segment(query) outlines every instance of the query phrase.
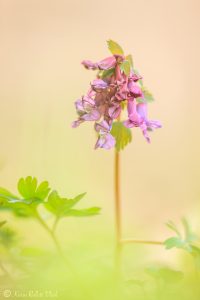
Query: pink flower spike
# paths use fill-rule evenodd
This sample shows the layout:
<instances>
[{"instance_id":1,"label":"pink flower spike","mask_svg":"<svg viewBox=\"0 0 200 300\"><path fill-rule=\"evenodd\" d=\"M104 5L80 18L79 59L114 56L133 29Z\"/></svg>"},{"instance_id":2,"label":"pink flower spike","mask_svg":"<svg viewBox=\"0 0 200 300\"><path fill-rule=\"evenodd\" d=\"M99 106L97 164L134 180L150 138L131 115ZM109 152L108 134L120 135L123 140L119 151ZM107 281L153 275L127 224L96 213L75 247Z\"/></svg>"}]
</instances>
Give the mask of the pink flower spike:
<instances>
[{"instance_id":1,"label":"pink flower spike","mask_svg":"<svg viewBox=\"0 0 200 300\"><path fill-rule=\"evenodd\" d=\"M147 104L142 102L148 100L148 95L143 92L142 82L139 80L143 79L133 67L131 55L127 56L124 53L122 49L116 42L109 40L108 43L108 47L113 55L99 61L95 62L88 60L83 60L82 64L87 69L98 71L94 79L91 83L88 91L85 96L75 102L78 119L71 124L75 128L86 121L93 121L95 130L98 134L98 139L95 148L100 148L111 149L115 144L115 137L117 140L117 150L123 143L124 136L127 132L127 140L131 140L131 132L125 129L124 126L128 128L137 127L141 130L147 142L151 142L147 132L161 127L160 122L155 120L148 120L147 111ZM123 117L123 110L127 107L128 118L124 121L120 121ZM111 133L112 125L113 125L112 135ZM140 103L135 102L137 99Z\"/></svg>"}]
</instances>

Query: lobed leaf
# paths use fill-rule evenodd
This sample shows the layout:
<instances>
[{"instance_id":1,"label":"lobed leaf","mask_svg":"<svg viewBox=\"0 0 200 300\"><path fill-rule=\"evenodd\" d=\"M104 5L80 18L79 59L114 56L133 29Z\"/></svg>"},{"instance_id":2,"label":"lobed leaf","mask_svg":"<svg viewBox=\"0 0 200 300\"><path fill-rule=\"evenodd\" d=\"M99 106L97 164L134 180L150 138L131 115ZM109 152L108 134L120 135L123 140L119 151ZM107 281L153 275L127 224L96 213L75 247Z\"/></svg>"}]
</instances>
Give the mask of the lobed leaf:
<instances>
[{"instance_id":1,"label":"lobed leaf","mask_svg":"<svg viewBox=\"0 0 200 300\"><path fill-rule=\"evenodd\" d=\"M14 214L20 217L35 217L35 212L36 208L41 202L41 200L37 199L33 199L33 201L29 201L29 202L23 200L19 201L11 202L8 203L8 207L14 212Z\"/></svg>"},{"instance_id":2,"label":"lobed leaf","mask_svg":"<svg viewBox=\"0 0 200 300\"><path fill-rule=\"evenodd\" d=\"M0 204L2 204L2 206L9 200L18 199L19 199L19 198L10 192L8 190L1 187L0 188Z\"/></svg>"},{"instance_id":3,"label":"lobed leaf","mask_svg":"<svg viewBox=\"0 0 200 300\"><path fill-rule=\"evenodd\" d=\"M119 44L112 40L108 40L107 43L108 47L110 51L113 55L123 55L124 53L124 52L122 48Z\"/></svg>"},{"instance_id":4,"label":"lobed leaf","mask_svg":"<svg viewBox=\"0 0 200 300\"><path fill-rule=\"evenodd\" d=\"M112 126L111 134L115 137L116 141L115 147L117 151L123 150L132 140L132 134L130 129L125 127L122 122L116 121L118 122L114 122Z\"/></svg>"},{"instance_id":5,"label":"lobed leaf","mask_svg":"<svg viewBox=\"0 0 200 300\"><path fill-rule=\"evenodd\" d=\"M50 184L46 181L42 181L44 182L41 182L39 186L37 188L35 195L35 197L40 199L43 200L48 196L50 190L49 185Z\"/></svg>"},{"instance_id":6,"label":"lobed leaf","mask_svg":"<svg viewBox=\"0 0 200 300\"><path fill-rule=\"evenodd\" d=\"M47 210L48 210L52 213L58 217L62 217L66 215L72 207L73 207L84 197L86 193L83 193L79 195L72 199L62 198L59 195L56 191L52 191L48 198L47 202L44 203L45 206Z\"/></svg>"},{"instance_id":7,"label":"lobed leaf","mask_svg":"<svg viewBox=\"0 0 200 300\"><path fill-rule=\"evenodd\" d=\"M128 76L130 75L131 70L131 66L129 61L127 60L123 61L120 65L120 68L125 75Z\"/></svg>"},{"instance_id":8,"label":"lobed leaf","mask_svg":"<svg viewBox=\"0 0 200 300\"><path fill-rule=\"evenodd\" d=\"M49 185L47 181L45 181L39 184L39 187L37 184L37 179L34 177L29 176L25 178L21 178L18 183L18 190L21 196L25 198L24 199L28 200L29 199L36 198L42 200L44 200L47 196L50 190Z\"/></svg>"},{"instance_id":9,"label":"lobed leaf","mask_svg":"<svg viewBox=\"0 0 200 300\"><path fill-rule=\"evenodd\" d=\"M186 219L185 218L181 218L183 219L181 220L184 228L185 238L188 243L191 243L198 239L198 238L193 232L190 225Z\"/></svg>"},{"instance_id":10,"label":"lobed leaf","mask_svg":"<svg viewBox=\"0 0 200 300\"><path fill-rule=\"evenodd\" d=\"M176 233L180 238L181 236L181 234L177 227L173 221L168 221L166 224L166 226Z\"/></svg>"},{"instance_id":11,"label":"lobed leaf","mask_svg":"<svg viewBox=\"0 0 200 300\"><path fill-rule=\"evenodd\" d=\"M170 249L176 247L174 248L179 248L186 249L187 247L187 245L185 241L178 237L171 237L164 241L164 246L165 244L166 249Z\"/></svg>"}]
</instances>

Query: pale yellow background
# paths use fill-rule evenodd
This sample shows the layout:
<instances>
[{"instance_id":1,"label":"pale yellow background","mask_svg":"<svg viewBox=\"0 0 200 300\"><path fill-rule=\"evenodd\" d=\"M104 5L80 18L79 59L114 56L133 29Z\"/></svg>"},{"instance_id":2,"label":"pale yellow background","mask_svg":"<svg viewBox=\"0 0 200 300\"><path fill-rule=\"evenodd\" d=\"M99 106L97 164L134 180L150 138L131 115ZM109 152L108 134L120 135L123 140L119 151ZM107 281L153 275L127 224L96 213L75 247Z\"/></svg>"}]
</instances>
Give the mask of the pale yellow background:
<instances>
[{"instance_id":1,"label":"pale yellow background","mask_svg":"<svg viewBox=\"0 0 200 300\"><path fill-rule=\"evenodd\" d=\"M93 150L95 139L92 124L86 124L77 129L71 129L70 124L76 117L73 101L87 91L89 82L93 79L94 73L85 70L80 63L83 59L99 60L109 55L106 45L106 40L111 38L119 42L128 54L132 52L135 65L143 76L145 83L155 96L156 102L149 105L149 116L162 122L163 128L151 134L153 143L148 146L138 129L133 129L133 141L122 154L122 180L124 231L126 236L143 234L143 237L164 238L168 232L163 224L169 219L179 220L180 216L187 215L196 226L200 213L200 162L199 158L200 148L200 98L199 94L200 50L200 2L193 0L150 0L96 1L88 0L82 1L52 0L0 0L0 138L1 142L0 153L0 185L15 190L16 181L20 176L34 175L42 180L47 178L53 188L57 188L63 194L71 196L84 191L89 192L84 204L100 205L103 209L101 217L86 221L90 229L103 226L113 226L113 151ZM72 225L75 229L84 228L83 221L78 221Z\"/></svg>"}]
</instances>

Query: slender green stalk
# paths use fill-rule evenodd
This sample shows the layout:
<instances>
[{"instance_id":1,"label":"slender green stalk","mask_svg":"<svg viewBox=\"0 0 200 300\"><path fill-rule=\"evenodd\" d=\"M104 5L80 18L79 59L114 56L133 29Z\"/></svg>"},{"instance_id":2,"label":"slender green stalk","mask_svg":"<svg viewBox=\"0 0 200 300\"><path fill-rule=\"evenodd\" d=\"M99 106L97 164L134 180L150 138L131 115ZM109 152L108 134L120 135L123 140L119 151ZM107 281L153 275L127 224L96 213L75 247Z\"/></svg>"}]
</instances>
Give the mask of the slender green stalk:
<instances>
[{"instance_id":1,"label":"slender green stalk","mask_svg":"<svg viewBox=\"0 0 200 300\"><path fill-rule=\"evenodd\" d=\"M115 244L116 242L115 249L115 265L116 275L119 279L121 273L122 257L122 246L125 244L132 244L130 243L137 244L160 245L162 246L165 244L161 241L144 240L130 239L122 239L122 232L121 211L121 205L120 184L120 155L119 151L115 150L115 157L114 178L115 199L115 223L116 239Z\"/></svg>"},{"instance_id":2,"label":"slender green stalk","mask_svg":"<svg viewBox=\"0 0 200 300\"><path fill-rule=\"evenodd\" d=\"M68 268L75 277L77 276L77 274L70 262L69 262L65 256L59 243L54 231L49 228L48 226L41 217L37 211L36 210L35 215L36 217L39 222L42 226L49 234L52 239L57 250L59 255L60 255L63 260Z\"/></svg>"},{"instance_id":3,"label":"slender green stalk","mask_svg":"<svg viewBox=\"0 0 200 300\"><path fill-rule=\"evenodd\" d=\"M121 260L122 250L121 237L122 233L121 224L121 206L120 187L120 155L119 151L115 150L115 161L114 176L115 182L114 186L115 190L115 224L116 236L115 255L115 262L116 274L117 276L120 275L121 271Z\"/></svg>"},{"instance_id":4,"label":"slender green stalk","mask_svg":"<svg viewBox=\"0 0 200 300\"><path fill-rule=\"evenodd\" d=\"M87 298L89 297L88 291L85 288L82 283L78 273L76 271L72 265L67 259L64 255L60 245L55 234L55 230L58 222L59 221L58 217L55 221L53 227L53 229L51 230L41 217L37 211L36 210L35 215L37 219L45 230L48 232L52 239L55 245L58 252L62 258L64 262L68 268L71 272L74 278L78 282L80 287Z\"/></svg>"},{"instance_id":5,"label":"slender green stalk","mask_svg":"<svg viewBox=\"0 0 200 300\"><path fill-rule=\"evenodd\" d=\"M131 244L129 243L138 244L144 244L155 245L159 245L163 246L164 244L164 243L160 241L144 240L128 239L123 239L119 242L121 242L121 244Z\"/></svg>"},{"instance_id":6,"label":"slender green stalk","mask_svg":"<svg viewBox=\"0 0 200 300\"><path fill-rule=\"evenodd\" d=\"M52 228L52 232L56 233L55 232L58 224L59 219L60 218L56 217Z\"/></svg>"},{"instance_id":7,"label":"slender green stalk","mask_svg":"<svg viewBox=\"0 0 200 300\"><path fill-rule=\"evenodd\" d=\"M52 239L59 254L63 257L63 253L60 245L58 241L56 236L55 235L54 231L50 229L38 213L36 211L36 217L39 222L46 231L48 232Z\"/></svg>"}]
</instances>

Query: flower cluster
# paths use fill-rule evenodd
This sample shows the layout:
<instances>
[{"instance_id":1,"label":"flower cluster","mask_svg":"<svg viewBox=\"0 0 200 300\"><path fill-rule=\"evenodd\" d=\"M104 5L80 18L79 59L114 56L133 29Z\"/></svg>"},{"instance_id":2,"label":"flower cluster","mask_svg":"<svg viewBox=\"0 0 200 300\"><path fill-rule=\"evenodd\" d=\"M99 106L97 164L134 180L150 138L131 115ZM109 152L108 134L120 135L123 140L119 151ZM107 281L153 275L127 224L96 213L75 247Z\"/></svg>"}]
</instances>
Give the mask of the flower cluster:
<instances>
[{"instance_id":1,"label":"flower cluster","mask_svg":"<svg viewBox=\"0 0 200 300\"><path fill-rule=\"evenodd\" d=\"M129 55L125 57L123 51L119 45L112 41L108 41L108 45L113 55L98 62L94 63L88 60L84 60L82 63L86 69L98 71L96 79L92 82L89 90L86 95L76 101L75 105L78 116L78 120L74 121L72 125L74 128L86 121L95 121L94 127L98 135L98 139L94 148L100 148L109 149L115 146L116 139L111 133L112 126L114 120L119 120L122 110L127 106L128 119L123 122L124 126L128 128L135 127L139 127L147 141L150 142L148 131L161 127L161 124L157 121L148 120L147 113L147 108L148 96L151 95L143 86L142 77L134 70L131 56Z\"/></svg>"}]
</instances>

